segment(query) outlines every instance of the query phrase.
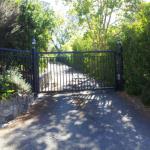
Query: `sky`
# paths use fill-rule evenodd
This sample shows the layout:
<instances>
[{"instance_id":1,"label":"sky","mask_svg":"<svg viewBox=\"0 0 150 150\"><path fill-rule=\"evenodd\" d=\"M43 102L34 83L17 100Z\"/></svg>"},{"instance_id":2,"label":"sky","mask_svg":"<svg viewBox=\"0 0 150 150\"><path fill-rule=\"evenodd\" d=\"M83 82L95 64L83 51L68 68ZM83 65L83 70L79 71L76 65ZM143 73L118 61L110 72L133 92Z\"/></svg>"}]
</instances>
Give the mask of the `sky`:
<instances>
[{"instance_id":1,"label":"sky","mask_svg":"<svg viewBox=\"0 0 150 150\"><path fill-rule=\"evenodd\" d=\"M67 6L64 6L62 2L62 0L41 0L49 3L51 3L49 4L53 7L54 11L60 15L64 16L65 15L67 10Z\"/></svg>"},{"instance_id":2,"label":"sky","mask_svg":"<svg viewBox=\"0 0 150 150\"><path fill-rule=\"evenodd\" d=\"M50 4L53 8L55 12L62 16L65 16L67 9L67 7L63 5L62 0L41 0L49 3L50 3ZM150 2L150 0L143 0L146 2Z\"/></svg>"}]
</instances>

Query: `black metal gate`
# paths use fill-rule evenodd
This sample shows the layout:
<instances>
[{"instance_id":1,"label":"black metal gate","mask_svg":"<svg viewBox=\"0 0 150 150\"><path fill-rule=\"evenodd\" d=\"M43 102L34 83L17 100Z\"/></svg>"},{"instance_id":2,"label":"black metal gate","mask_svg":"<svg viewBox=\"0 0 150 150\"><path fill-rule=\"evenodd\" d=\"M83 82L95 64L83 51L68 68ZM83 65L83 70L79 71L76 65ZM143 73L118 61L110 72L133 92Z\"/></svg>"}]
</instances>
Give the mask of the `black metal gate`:
<instances>
[{"instance_id":1,"label":"black metal gate","mask_svg":"<svg viewBox=\"0 0 150 150\"><path fill-rule=\"evenodd\" d=\"M116 75L117 71L116 62L116 54L114 51L108 50L106 51L95 51L73 52L46 52L38 53L39 77L38 75L39 81L36 85L39 85L39 92L52 92L77 91L88 90L107 89L116 88Z\"/></svg>"},{"instance_id":2,"label":"black metal gate","mask_svg":"<svg viewBox=\"0 0 150 150\"><path fill-rule=\"evenodd\" d=\"M32 51L24 50L20 50L8 49L0 48L0 74L3 74L4 70L13 66L17 66L23 75L26 81L32 85L33 92L36 93L61 92L70 91L95 90L100 89L112 89L110 88L121 89L123 86L123 62L122 51L113 51L109 50L101 51L84 51L80 52L76 51L70 52L69 51L65 52L36 52L34 47Z\"/></svg>"}]
</instances>

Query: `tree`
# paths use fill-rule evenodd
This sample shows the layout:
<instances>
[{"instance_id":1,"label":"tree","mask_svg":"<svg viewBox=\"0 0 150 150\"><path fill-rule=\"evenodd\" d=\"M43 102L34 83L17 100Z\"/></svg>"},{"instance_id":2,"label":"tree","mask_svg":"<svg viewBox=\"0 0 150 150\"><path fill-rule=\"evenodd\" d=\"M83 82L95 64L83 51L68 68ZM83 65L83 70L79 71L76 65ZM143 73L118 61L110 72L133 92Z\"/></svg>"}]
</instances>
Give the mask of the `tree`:
<instances>
[{"instance_id":1,"label":"tree","mask_svg":"<svg viewBox=\"0 0 150 150\"><path fill-rule=\"evenodd\" d=\"M33 36L37 41L37 49L40 51L46 51L48 48L48 44L51 39L51 36L50 31L51 33L55 26L55 17L53 11L48 8L44 7L44 5L37 0L30 1L22 0L15 0L17 1L9 0L2 0L0 3L0 20L1 18L0 25L0 33L1 31L0 38L0 46L3 47L12 48L23 49L27 49L31 50L32 46L32 44L31 46Z\"/></svg>"},{"instance_id":2,"label":"tree","mask_svg":"<svg viewBox=\"0 0 150 150\"><path fill-rule=\"evenodd\" d=\"M22 43L21 41L19 47L23 48L24 49L31 49L32 45L31 45L33 36L37 41L37 49L40 51L46 51L48 48L48 44L51 39L51 36L50 31L51 33L55 26L55 17L53 11L49 9L44 7L40 2L36 1L31 1L27 3L23 0L20 5L20 13L18 21L20 26L20 29L17 37L23 39Z\"/></svg>"},{"instance_id":3,"label":"tree","mask_svg":"<svg viewBox=\"0 0 150 150\"><path fill-rule=\"evenodd\" d=\"M80 32L79 34L79 27L77 23L71 15L65 16L60 16L58 13L57 16L56 24L55 28L52 33L52 44L54 47L52 48L56 51L71 50L72 50L72 44L75 38L79 36Z\"/></svg>"},{"instance_id":4,"label":"tree","mask_svg":"<svg viewBox=\"0 0 150 150\"><path fill-rule=\"evenodd\" d=\"M116 21L115 17L119 18L116 16L119 15L120 17L124 16L129 18L137 9L137 7L140 2L140 0L131 0L133 1L123 0L74 0L70 1L66 0L67 4L70 4L73 11L72 11L77 18L80 26L83 25L86 30L85 36L89 38L90 37L93 41L93 49L104 49L108 48L107 39L108 39L109 31L109 30L113 23L114 20L116 25L117 23L117 19Z\"/></svg>"},{"instance_id":5,"label":"tree","mask_svg":"<svg viewBox=\"0 0 150 150\"><path fill-rule=\"evenodd\" d=\"M15 33L17 32L19 27L18 24L17 18L19 14L18 4L12 0L1 0L0 3L0 47L6 47L10 48L14 47L15 44L13 43L17 43L14 40Z\"/></svg>"}]
</instances>

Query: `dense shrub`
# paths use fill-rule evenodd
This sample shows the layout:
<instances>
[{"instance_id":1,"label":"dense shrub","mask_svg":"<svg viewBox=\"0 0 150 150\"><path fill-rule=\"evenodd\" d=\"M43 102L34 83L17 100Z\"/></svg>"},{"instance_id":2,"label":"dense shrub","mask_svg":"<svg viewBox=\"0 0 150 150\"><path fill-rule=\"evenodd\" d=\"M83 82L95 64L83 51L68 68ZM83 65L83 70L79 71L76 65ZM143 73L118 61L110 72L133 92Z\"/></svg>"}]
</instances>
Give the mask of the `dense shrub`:
<instances>
[{"instance_id":1,"label":"dense shrub","mask_svg":"<svg viewBox=\"0 0 150 150\"><path fill-rule=\"evenodd\" d=\"M150 104L150 54L150 7L150 3L146 3L141 5L140 11L139 11L137 15L136 13L135 20L132 24L123 26L124 37L123 41L124 53L124 60L125 77L126 83L125 87L128 93L131 94L142 96L142 98L145 104Z\"/></svg>"},{"instance_id":2,"label":"dense shrub","mask_svg":"<svg viewBox=\"0 0 150 150\"><path fill-rule=\"evenodd\" d=\"M17 68L12 68L8 70L2 75L0 75L0 100L3 100L9 98L11 95L16 94L23 94L27 93L26 94L30 92L31 90L31 86L27 83L26 82L23 78L21 74L18 70Z\"/></svg>"}]
</instances>

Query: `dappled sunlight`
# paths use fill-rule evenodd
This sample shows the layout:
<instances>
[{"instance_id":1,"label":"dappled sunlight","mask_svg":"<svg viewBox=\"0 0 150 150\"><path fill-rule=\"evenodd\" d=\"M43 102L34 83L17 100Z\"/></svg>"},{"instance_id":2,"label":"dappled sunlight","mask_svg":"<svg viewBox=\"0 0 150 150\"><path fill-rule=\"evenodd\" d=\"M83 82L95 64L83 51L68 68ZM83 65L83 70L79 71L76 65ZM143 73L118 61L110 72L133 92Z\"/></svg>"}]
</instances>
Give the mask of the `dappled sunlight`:
<instances>
[{"instance_id":1,"label":"dappled sunlight","mask_svg":"<svg viewBox=\"0 0 150 150\"><path fill-rule=\"evenodd\" d=\"M150 133L148 130L148 126L144 125L140 119L136 119L133 112L136 110L130 106L129 106L123 102L122 100L120 104L120 99L112 93L100 92L102 94L91 92L91 94L84 93L64 94L57 94L53 96L53 100L50 100L47 96L47 100L43 101L44 108L39 115L37 115L36 120L30 124L25 124L21 127L19 127L3 136L1 134L0 139L4 137L8 139L2 144L6 147L16 144L18 146L14 149L28 149L30 146L38 148L39 150L48 149L56 150L60 149L71 150L83 149L90 150L103 150L107 149L114 150L119 149L124 150L127 146L129 150L138 149L143 149L149 146L149 137L146 135ZM141 132L141 127L144 127L144 130L148 132L146 133ZM24 145L24 148L21 147Z\"/></svg>"}]
</instances>

